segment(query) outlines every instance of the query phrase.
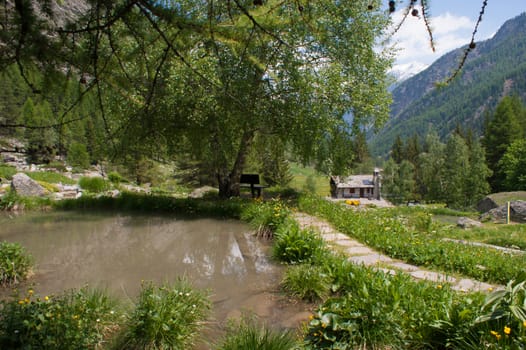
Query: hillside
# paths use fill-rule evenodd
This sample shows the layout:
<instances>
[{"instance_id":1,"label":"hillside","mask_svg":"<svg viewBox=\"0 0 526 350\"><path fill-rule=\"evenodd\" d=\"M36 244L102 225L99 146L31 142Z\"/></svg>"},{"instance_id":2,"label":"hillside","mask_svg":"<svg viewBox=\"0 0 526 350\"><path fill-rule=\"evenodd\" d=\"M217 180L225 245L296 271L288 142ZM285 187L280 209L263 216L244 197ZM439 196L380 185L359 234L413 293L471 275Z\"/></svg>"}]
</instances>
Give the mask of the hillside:
<instances>
[{"instance_id":1,"label":"hillside","mask_svg":"<svg viewBox=\"0 0 526 350\"><path fill-rule=\"evenodd\" d=\"M400 84L393 91L393 101L389 120L381 131L369 138L371 153L382 156L387 153L397 135L405 138L415 134L423 135L433 127L442 138L447 135L459 124L478 133L483 125L485 112L493 109L502 96L516 93L526 100L526 13L523 14L506 22L499 30L493 38L477 43L477 47L470 55L459 77L447 86L438 88L435 84L445 79L458 66L458 62L465 48L460 48L446 54L425 70Z\"/></svg>"}]
</instances>

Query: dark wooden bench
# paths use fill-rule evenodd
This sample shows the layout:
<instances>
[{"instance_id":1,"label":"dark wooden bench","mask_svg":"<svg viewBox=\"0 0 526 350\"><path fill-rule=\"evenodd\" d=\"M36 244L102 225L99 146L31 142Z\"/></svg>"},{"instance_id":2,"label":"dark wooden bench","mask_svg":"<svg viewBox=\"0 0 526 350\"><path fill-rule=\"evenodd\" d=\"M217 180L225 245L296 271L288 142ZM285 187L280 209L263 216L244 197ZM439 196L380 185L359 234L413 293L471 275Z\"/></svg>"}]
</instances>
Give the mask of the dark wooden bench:
<instances>
[{"instance_id":1,"label":"dark wooden bench","mask_svg":"<svg viewBox=\"0 0 526 350\"><path fill-rule=\"evenodd\" d=\"M265 188L269 186L261 185L260 183L259 174L242 174L240 180L240 187L246 188L250 188L251 190L252 198L257 198L261 197L261 191L264 187ZM257 197L256 197L256 193L257 193Z\"/></svg>"}]
</instances>

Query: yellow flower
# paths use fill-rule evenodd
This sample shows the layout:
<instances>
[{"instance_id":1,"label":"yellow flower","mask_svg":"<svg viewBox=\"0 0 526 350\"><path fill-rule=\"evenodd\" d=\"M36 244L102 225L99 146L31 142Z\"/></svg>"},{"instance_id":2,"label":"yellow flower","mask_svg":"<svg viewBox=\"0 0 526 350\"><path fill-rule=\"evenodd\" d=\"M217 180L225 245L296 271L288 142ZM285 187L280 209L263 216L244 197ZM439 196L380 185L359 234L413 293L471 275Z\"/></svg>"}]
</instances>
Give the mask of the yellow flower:
<instances>
[{"instance_id":1,"label":"yellow flower","mask_svg":"<svg viewBox=\"0 0 526 350\"><path fill-rule=\"evenodd\" d=\"M440 285L437 285L437 289L442 289L442 285L438 284Z\"/></svg>"},{"instance_id":2,"label":"yellow flower","mask_svg":"<svg viewBox=\"0 0 526 350\"><path fill-rule=\"evenodd\" d=\"M34 292L31 288L30 290L29 288L28 293L30 296L34 294Z\"/></svg>"},{"instance_id":3,"label":"yellow flower","mask_svg":"<svg viewBox=\"0 0 526 350\"><path fill-rule=\"evenodd\" d=\"M20 300L19 299L18 304L22 305L26 303L25 302L24 300Z\"/></svg>"},{"instance_id":4,"label":"yellow flower","mask_svg":"<svg viewBox=\"0 0 526 350\"><path fill-rule=\"evenodd\" d=\"M511 328L507 326L505 326L504 329L504 334L509 335L511 332Z\"/></svg>"},{"instance_id":5,"label":"yellow flower","mask_svg":"<svg viewBox=\"0 0 526 350\"><path fill-rule=\"evenodd\" d=\"M496 337L497 341L498 340L502 337L501 336L498 332L491 330L493 331L490 331L491 334Z\"/></svg>"},{"instance_id":6,"label":"yellow flower","mask_svg":"<svg viewBox=\"0 0 526 350\"><path fill-rule=\"evenodd\" d=\"M49 301L50 297L49 299L49 296L45 296L44 299L45 301Z\"/></svg>"},{"instance_id":7,"label":"yellow flower","mask_svg":"<svg viewBox=\"0 0 526 350\"><path fill-rule=\"evenodd\" d=\"M314 319L314 315L310 314L312 315L309 315L309 320L313 320Z\"/></svg>"},{"instance_id":8,"label":"yellow flower","mask_svg":"<svg viewBox=\"0 0 526 350\"><path fill-rule=\"evenodd\" d=\"M523 322L523 327L525 327L526 329L526 320L524 321Z\"/></svg>"}]
</instances>

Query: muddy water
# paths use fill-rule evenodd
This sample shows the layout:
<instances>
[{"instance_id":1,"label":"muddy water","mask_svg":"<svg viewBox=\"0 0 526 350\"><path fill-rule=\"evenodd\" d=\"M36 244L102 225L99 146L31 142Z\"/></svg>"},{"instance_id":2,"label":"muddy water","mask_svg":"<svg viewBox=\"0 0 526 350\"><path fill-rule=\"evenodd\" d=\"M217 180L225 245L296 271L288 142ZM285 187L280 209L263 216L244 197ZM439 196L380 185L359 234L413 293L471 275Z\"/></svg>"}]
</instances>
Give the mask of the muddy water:
<instances>
[{"instance_id":1,"label":"muddy water","mask_svg":"<svg viewBox=\"0 0 526 350\"><path fill-rule=\"evenodd\" d=\"M57 293L70 288L79 288L86 285L105 289L116 297L133 299L139 293L141 281L169 282L185 275L195 287L209 290L214 304L214 317L210 325L220 325L226 318L237 317L245 310L255 312L262 320L279 328L293 328L306 318L305 306L287 302L278 292L278 285L282 275L282 268L270 262L268 256L269 246L267 242L257 239L246 224L236 221L225 221L209 219L183 219L159 216L115 215L53 212L44 214L25 214L17 217L0 215L0 240L4 240L21 243L35 259L36 266L35 275L29 281L40 295Z\"/></svg>"}]
</instances>

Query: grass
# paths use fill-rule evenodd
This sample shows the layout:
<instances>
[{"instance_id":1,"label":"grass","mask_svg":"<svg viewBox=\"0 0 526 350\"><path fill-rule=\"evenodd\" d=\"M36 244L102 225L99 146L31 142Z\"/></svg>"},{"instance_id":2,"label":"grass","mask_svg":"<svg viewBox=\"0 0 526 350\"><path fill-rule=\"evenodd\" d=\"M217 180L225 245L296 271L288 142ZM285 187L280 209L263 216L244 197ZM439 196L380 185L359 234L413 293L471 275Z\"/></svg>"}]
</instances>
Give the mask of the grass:
<instances>
[{"instance_id":1,"label":"grass","mask_svg":"<svg viewBox=\"0 0 526 350\"><path fill-rule=\"evenodd\" d=\"M444 272L459 274L487 282L505 284L510 280L517 279L523 274L526 263L526 254L512 254L491 248L465 245L450 241L443 240L443 238L452 236L451 226L442 226L432 220L432 216L428 213L420 211L415 216L407 215L402 215L390 209L379 209L372 211L355 212L337 204L310 197L304 197L300 199L299 209L311 214L321 216L331 223L340 231L380 251L393 258L400 259L416 265L434 269Z\"/></svg>"},{"instance_id":2,"label":"grass","mask_svg":"<svg viewBox=\"0 0 526 350\"><path fill-rule=\"evenodd\" d=\"M49 172L43 171L45 172L27 172L26 174L32 179L36 181L40 181L49 183L54 184L60 183L68 185L72 185L77 183L76 181L59 173L53 172Z\"/></svg>"},{"instance_id":3,"label":"grass","mask_svg":"<svg viewBox=\"0 0 526 350\"><path fill-rule=\"evenodd\" d=\"M2 286L15 284L20 281L25 279L30 272L33 266L33 260L32 258L19 243L12 243L3 241L5 242L0 242L0 284Z\"/></svg>"},{"instance_id":4,"label":"grass","mask_svg":"<svg viewBox=\"0 0 526 350\"><path fill-rule=\"evenodd\" d=\"M295 163L290 163L290 171L293 176L290 186L294 189L301 192L307 190L311 191L315 194L322 197L329 196L330 192L329 177L316 171L313 167L304 167L299 164ZM310 181L312 185L308 185ZM313 187L309 190L308 187Z\"/></svg>"},{"instance_id":5,"label":"grass","mask_svg":"<svg viewBox=\"0 0 526 350\"><path fill-rule=\"evenodd\" d=\"M499 205L505 205L508 201L512 201L521 200L526 201L526 191L518 191L514 192L505 192L497 193L489 195L489 197Z\"/></svg>"}]
</instances>

